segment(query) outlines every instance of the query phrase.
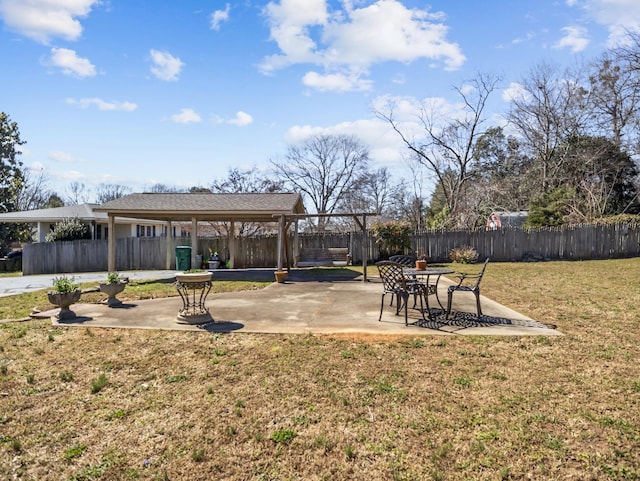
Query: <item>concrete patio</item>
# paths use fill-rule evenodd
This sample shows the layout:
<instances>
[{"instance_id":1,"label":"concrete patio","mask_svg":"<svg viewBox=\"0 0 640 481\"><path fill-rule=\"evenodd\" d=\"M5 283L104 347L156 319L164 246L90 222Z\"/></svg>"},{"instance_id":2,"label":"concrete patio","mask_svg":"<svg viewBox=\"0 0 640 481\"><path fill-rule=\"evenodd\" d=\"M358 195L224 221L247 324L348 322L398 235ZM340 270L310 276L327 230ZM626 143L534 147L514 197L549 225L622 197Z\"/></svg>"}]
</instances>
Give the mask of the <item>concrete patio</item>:
<instances>
[{"instance_id":1,"label":"concrete patio","mask_svg":"<svg viewBox=\"0 0 640 481\"><path fill-rule=\"evenodd\" d=\"M386 298L381 322L377 322L381 304L382 284L378 278L370 276L368 282L362 282L361 277L340 277L318 280L307 276L308 271L291 271L287 282L282 284L274 283L261 290L210 294L206 303L214 322L200 325L181 324L176 321L177 314L182 305L180 297L126 302L115 308L100 304L76 304L71 307L78 317L74 320L59 323L55 318L56 310L39 313L38 317L51 317L54 325L91 327L180 330L223 332L318 334L353 333L408 335L563 335L553 327L534 320L482 296L483 318L478 320L475 314L475 299L472 294L460 293L454 295L453 314L448 321L439 309L433 311L433 320L423 321L419 311L409 308L409 322L416 324L405 326L403 313L396 315L395 307L388 306L390 295ZM242 278L247 275L241 271L214 272L214 280L224 278ZM446 288L451 282L445 278L440 281L439 296L446 303ZM269 280L273 278L273 270L266 270L260 274ZM430 299L432 309L438 307L432 295Z\"/></svg>"}]
</instances>

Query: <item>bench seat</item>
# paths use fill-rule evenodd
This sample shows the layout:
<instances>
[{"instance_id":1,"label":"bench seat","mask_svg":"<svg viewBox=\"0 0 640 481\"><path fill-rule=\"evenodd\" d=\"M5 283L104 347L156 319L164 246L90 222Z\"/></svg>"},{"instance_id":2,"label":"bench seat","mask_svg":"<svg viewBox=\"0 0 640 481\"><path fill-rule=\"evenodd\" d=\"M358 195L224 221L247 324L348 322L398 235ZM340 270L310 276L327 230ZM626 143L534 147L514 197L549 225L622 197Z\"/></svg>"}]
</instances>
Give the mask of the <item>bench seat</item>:
<instances>
[{"instance_id":1,"label":"bench seat","mask_svg":"<svg viewBox=\"0 0 640 481\"><path fill-rule=\"evenodd\" d=\"M296 263L297 267L334 266L345 266L349 264L350 261L349 248L302 248L300 254L299 259Z\"/></svg>"}]
</instances>

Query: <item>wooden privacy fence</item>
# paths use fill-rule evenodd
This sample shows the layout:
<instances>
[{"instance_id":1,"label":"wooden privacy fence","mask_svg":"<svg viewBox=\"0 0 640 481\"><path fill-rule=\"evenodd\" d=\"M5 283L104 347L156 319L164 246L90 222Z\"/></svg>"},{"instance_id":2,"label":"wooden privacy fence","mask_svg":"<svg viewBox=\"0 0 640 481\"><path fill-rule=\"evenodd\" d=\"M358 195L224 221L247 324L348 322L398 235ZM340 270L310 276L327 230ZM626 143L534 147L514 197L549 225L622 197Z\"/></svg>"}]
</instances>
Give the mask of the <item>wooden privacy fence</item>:
<instances>
[{"instance_id":1,"label":"wooden privacy fence","mask_svg":"<svg viewBox=\"0 0 640 481\"><path fill-rule=\"evenodd\" d=\"M425 252L428 259L437 262L449 261L449 252L456 247L469 246L475 248L481 259L489 257L494 261L557 260L580 260L618 258L640 256L640 226L631 226L626 224L614 225L588 225L534 229L506 228L493 231L479 230L437 231L427 231L414 237L415 252Z\"/></svg>"},{"instance_id":2,"label":"wooden privacy fence","mask_svg":"<svg viewBox=\"0 0 640 481\"><path fill-rule=\"evenodd\" d=\"M453 248L467 246L475 248L481 259L491 257L492 261L518 261L535 259L568 260L602 259L640 256L640 226L619 224L615 225L589 225L570 227L532 229L506 228L494 231L476 230L430 230L412 236L412 250L406 253L424 252L430 262L444 262L449 260L449 253ZM107 267L107 240L82 240L81 241L27 244L23 250L22 266L24 275L78 272L105 271ZM124 238L116 240L116 271L165 269L166 238ZM364 238L361 232L298 235L299 248L349 248L353 264L362 264L363 242L368 264L380 259L380 251L371 236ZM277 235L237 238L235 268L274 268L277 263ZM229 257L229 247L226 238L198 238L199 254L205 258L215 251L226 261ZM171 269L175 269L175 246L191 245L190 238L173 238L171 248ZM293 264L293 235L288 240L288 260Z\"/></svg>"}]
</instances>

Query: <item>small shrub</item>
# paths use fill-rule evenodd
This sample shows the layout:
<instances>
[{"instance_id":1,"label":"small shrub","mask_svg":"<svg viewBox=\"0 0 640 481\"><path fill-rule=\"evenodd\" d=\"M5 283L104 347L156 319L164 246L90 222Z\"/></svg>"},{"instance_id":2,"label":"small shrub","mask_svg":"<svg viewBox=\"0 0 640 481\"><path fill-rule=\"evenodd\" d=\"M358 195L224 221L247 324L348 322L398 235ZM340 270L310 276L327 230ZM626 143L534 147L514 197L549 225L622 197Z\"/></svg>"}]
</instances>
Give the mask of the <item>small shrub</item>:
<instances>
[{"instance_id":1,"label":"small shrub","mask_svg":"<svg viewBox=\"0 0 640 481\"><path fill-rule=\"evenodd\" d=\"M65 241L69 241L81 239L90 239L90 233L88 225L83 223L77 218L66 219L56 224L51 232L48 233L45 238L46 242Z\"/></svg>"},{"instance_id":2,"label":"small shrub","mask_svg":"<svg viewBox=\"0 0 640 481\"><path fill-rule=\"evenodd\" d=\"M449 256L450 260L455 263L469 264L474 263L478 260L478 254L476 250L472 247L468 246L463 246L454 248L450 251Z\"/></svg>"},{"instance_id":3,"label":"small shrub","mask_svg":"<svg viewBox=\"0 0 640 481\"><path fill-rule=\"evenodd\" d=\"M412 232L410 224L403 222L387 222L385 223L379 223L375 224L371 227L370 231L379 249L382 256L387 257L395 253L400 253L411 247L411 234Z\"/></svg>"}]
</instances>

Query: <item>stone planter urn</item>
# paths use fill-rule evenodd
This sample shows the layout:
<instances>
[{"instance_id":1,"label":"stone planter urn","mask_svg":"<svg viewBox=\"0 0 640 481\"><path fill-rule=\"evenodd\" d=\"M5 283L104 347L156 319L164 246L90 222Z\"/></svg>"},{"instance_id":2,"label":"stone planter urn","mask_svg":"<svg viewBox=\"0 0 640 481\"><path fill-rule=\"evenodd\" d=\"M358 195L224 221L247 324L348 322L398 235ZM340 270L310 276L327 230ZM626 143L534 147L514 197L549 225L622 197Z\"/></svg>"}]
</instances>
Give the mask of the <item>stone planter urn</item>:
<instances>
[{"instance_id":1,"label":"stone planter urn","mask_svg":"<svg viewBox=\"0 0 640 481\"><path fill-rule=\"evenodd\" d=\"M183 302L183 307L179 311L177 318L177 322L183 324L202 324L210 322L213 320L209 311L205 304L206 298L210 291L212 286L212 272L202 271L204 272L185 272L177 273L175 286Z\"/></svg>"},{"instance_id":2,"label":"stone planter urn","mask_svg":"<svg viewBox=\"0 0 640 481\"><path fill-rule=\"evenodd\" d=\"M108 296L106 303L109 307L113 307L122 304L122 301L115 297L124 290L126 286L126 282L116 282L114 283L99 283L100 291Z\"/></svg>"},{"instance_id":3,"label":"stone planter urn","mask_svg":"<svg viewBox=\"0 0 640 481\"><path fill-rule=\"evenodd\" d=\"M275 279L277 283L284 283L286 280L288 272L283 270L284 271L280 271L276 270L274 273Z\"/></svg>"},{"instance_id":4,"label":"stone planter urn","mask_svg":"<svg viewBox=\"0 0 640 481\"><path fill-rule=\"evenodd\" d=\"M77 289L69 292L64 292L48 291L48 298L50 303L60 308L60 312L55 316L59 320L75 319L76 315L70 308L71 305L79 301L81 296L81 289Z\"/></svg>"}]
</instances>

